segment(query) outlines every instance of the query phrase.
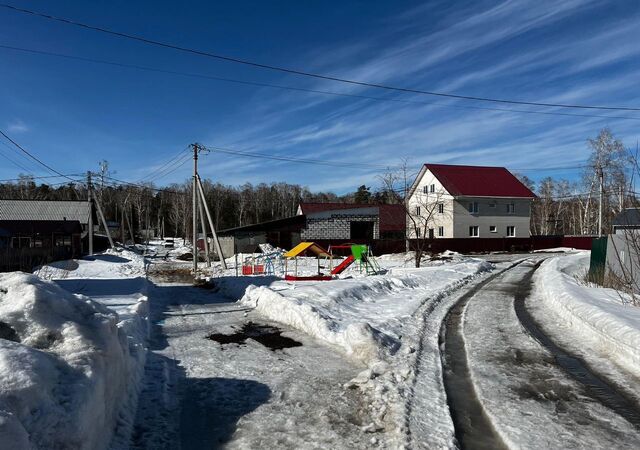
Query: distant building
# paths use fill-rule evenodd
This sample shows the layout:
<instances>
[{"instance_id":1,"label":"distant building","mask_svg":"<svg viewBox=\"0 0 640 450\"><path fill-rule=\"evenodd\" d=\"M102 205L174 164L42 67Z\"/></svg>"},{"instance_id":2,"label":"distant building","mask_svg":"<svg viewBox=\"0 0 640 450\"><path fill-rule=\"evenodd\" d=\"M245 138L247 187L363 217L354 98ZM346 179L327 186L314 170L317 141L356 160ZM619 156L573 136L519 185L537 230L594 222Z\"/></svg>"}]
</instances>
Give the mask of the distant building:
<instances>
[{"instance_id":1,"label":"distant building","mask_svg":"<svg viewBox=\"0 0 640 450\"><path fill-rule=\"evenodd\" d=\"M408 193L407 200L407 236L412 239L425 237L432 238L520 238L529 237L531 202L536 195L504 167L465 166L437 164L424 164ZM413 222L423 224L416 232Z\"/></svg>"},{"instance_id":2,"label":"distant building","mask_svg":"<svg viewBox=\"0 0 640 450\"><path fill-rule=\"evenodd\" d=\"M400 205L384 205L329 203L300 203L296 216L219 231L221 246L225 255L231 255L237 252L254 252L259 244L268 243L281 248L289 249L303 241L315 241L327 245L347 242L372 244L374 249L385 240L393 239L400 240L404 239L405 221L404 207Z\"/></svg>"},{"instance_id":3,"label":"distant building","mask_svg":"<svg viewBox=\"0 0 640 450\"><path fill-rule=\"evenodd\" d=\"M78 257L83 253L82 238L88 231L89 216L92 212L89 203L85 201L51 201L29 200L0 200L0 271L21 269L29 270L32 265L59 259Z\"/></svg>"},{"instance_id":4,"label":"distant building","mask_svg":"<svg viewBox=\"0 0 640 450\"><path fill-rule=\"evenodd\" d=\"M616 234L620 234L626 230L640 230L640 208L625 208L613 219L612 223L613 233Z\"/></svg>"}]
</instances>

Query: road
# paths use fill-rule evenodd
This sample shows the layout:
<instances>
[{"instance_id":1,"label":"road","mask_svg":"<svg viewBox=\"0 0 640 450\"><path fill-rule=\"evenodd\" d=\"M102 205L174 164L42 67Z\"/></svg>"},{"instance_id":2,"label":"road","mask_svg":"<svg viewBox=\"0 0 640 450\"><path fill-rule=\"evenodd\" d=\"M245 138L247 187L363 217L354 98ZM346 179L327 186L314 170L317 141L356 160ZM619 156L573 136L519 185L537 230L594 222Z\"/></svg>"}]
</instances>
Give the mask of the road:
<instances>
[{"instance_id":1,"label":"road","mask_svg":"<svg viewBox=\"0 0 640 450\"><path fill-rule=\"evenodd\" d=\"M135 300L144 283L151 310L152 329L142 392L139 399L131 443L131 449L293 448L395 448L400 440L408 448L440 448L455 445L461 448L640 448L640 415L637 401L582 361L582 355L566 350L545 332L544 324L535 321L528 311L537 308L534 318L544 317L532 292L533 274L546 255L488 255L496 265L495 270L445 296L425 302L406 327L415 332L419 344L410 363L414 374L403 398L406 403L402 437L371 427L371 400L365 390L346 387L364 368L337 351L295 330L262 320L251 310L213 290L191 286L188 270L162 261L153 262L149 284L142 278L123 279L116 283L99 279L58 280L65 288L91 296L114 308L125 307Z\"/></svg>"},{"instance_id":2,"label":"road","mask_svg":"<svg viewBox=\"0 0 640 450\"><path fill-rule=\"evenodd\" d=\"M586 364L575 365L582 360L563 350L549 338L527 313L527 302L536 301L530 296L531 276L543 256L529 256L528 260L517 263L507 261L500 264L497 272L468 289L456 302L442 324L441 342L444 386L459 448L503 448L507 447L530 448L638 448L640 444L638 406L619 393L612 384L591 370ZM411 447L420 447L426 430L413 426Z\"/></svg>"},{"instance_id":3,"label":"road","mask_svg":"<svg viewBox=\"0 0 640 450\"><path fill-rule=\"evenodd\" d=\"M259 336L238 336L240 330L250 322L269 325L235 302L212 291L178 282L169 283L156 281L149 289L153 326L143 391L140 396L132 449L209 449L223 446L230 448L366 448L378 439L365 430L368 420L366 400L355 390L346 389L342 386L364 369L341 356L339 352L321 345L301 333L279 326L283 336L302 344L291 348L271 349L273 338L260 341ZM207 338L214 333L223 336L220 340L240 341L223 344Z\"/></svg>"}]
</instances>

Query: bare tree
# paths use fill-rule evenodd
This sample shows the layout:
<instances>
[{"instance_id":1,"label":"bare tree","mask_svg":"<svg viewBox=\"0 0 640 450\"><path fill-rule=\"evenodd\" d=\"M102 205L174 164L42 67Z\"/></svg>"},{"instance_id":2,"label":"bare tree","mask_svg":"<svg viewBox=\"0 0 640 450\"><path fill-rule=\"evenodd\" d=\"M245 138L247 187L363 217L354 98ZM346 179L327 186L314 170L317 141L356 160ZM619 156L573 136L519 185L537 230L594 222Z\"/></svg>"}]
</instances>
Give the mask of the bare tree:
<instances>
[{"instance_id":1,"label":"bare tree","mask_svg":"<svg viewBox=\"0 0 640 450\"><path fill-rule=\"evenodd\" d=\"M409 182L408 165L405 160L398 171L388 171L380 178L384 195L395 200L391 203L403 205L407 223L406 236L408 249L413 248L415 267L420 267L422 257L428 250L430 244L435 237L437 227L443 225L452 216L454 204L452 199L448 198L446 192L441 188L430 189L426 192L417 192L409 200Z\"/></svg>"}]
</instances>

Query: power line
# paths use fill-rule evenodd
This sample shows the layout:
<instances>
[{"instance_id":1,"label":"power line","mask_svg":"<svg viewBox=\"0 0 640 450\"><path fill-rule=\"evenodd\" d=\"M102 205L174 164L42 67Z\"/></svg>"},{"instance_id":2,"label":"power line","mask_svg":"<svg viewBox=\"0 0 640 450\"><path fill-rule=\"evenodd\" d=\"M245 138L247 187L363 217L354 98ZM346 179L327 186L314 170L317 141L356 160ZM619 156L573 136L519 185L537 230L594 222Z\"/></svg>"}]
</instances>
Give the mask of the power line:
<instances>
[{"instance_id":1,"label":"power line","mask_svg":"<svg viewBox=\"0 0 640 450\"><path fill-rule=\"evenodd\" d=\"M389 166L377 165L345 161L320 160L300 158L272 155L230 149L226 148L210 146L203 146L208 150L215 152L247 157L253 158L266 159L288 162L339 167L357 167L365 169L386 169L390 168Z\"/></svg>"},{"instance_id":2,"label":"power line","mask_svg":"<svg viewBox=\"0 0 640 450\"><path fill-rule=\"evenodd\" d=\"M636 117L567 113L548 111L541 111L488 107L464 105L454 105L436 102L428 102L413 100L381 97L353 94L276 84L235 79L194 73L160 69L151 67L77 56L45 51L5 45L0 45L0 48L10 50L62 58L112 66L166 74L197 78L259 87L263 87L309 93L367 100L397 103L436 106L448 108L474 110L482 110L511 113L592 118L600 118L612 120L640 120Z\"/></svg>"},{"instance_id":3,"label":"power line","mask_svg":"<svg viewBox=\"0 0 640 450\"><path fill-rule=\"evenodd\" d=\"M20 178L4 179L0 179L0 183L7 182L17 181L21 181L26 180L26 181L33 180L47 179L54 178L58 178L62 177L58 175L44 176L40 176L34 177L36 176L27 175L26 177ZM85 174L66 174L65 177L78 176L82 176Z\"/></svg>"},{"instance_id":4,"label":"power line","mask_svg":"<svg viewBox=\"0 0 640 450\"><path fill-rule=\"evenodd\" d=\"M15 141L7 135L4 131L0 130L0 134L6 138L10 142L21 151L35 161L52 172L60 176L68 179L72 181L76 181L58 171L54 169L26 150Z\"/></svg>"},{"instance_id":5,"label":"power line","mask_svg":"<svg viewBox=\"0 0 640 450\"><path fill-rule=\"evenodd\" d=\"M176 162L176 163L173 167L169 167L150 180L151 182L156 181L165 177L177 171L178 170L188 162L191 161L191 157L189 154L187 157L183 158L180 162Z\"/></svg>"},{"instance_id":6,"label":"power line","mask_svg":"<svg viewBox=\"0 0 640 450\"><path fill-rule=\"evenodd\" d=\"M0 152L0 156L1 156L10 162L15 166L20 169L23 170L28 173L31 173L32 171L28 169L24 166L8 156L3 153L5 152ZM3 140L2 143L3 144L9 148L8 144L6 144Z\"/></svg>"},{"instance_id":7,"label":"power line","mask_svg":"<svg viewBox=\"0 0 640 450\"><path fill-rule=\"evenodd\" d=\"M136 183L129 182L104 175L106 179L112 180L109 183L116 186L121 185L136 187L142 189L146 189L157 192L165 192L174 194L179 195L188 195L184 192L175 191L164 188L156 188L152 186L148 186Z\"/></svg>"},{"instance_id":8,"label":"power line","mask_svg":"<svg viewBox=\"0 0 640 450\"><path fill-rule=\"evenodd\" d=\"M144 180L149 178L156 173L161 172L170 164L175 160L179 159L182 156L184 156L184 154L188 148L189 147L185 147L173 157L171 158L163 164L152 171L140 180L140 181L144 181Z\"/></svg>"},{"instance_id":9,"label":"power line","mask_svg":"<svg viewBox=\"0 0 640 450\"><path fill-rule=\"evenodd\" d=\"M141 42L147 44L234 63L274 71L330 81L391 91L435 96L467 100L497 103L549 107L606 110L633 111L640 111L640 108L615 106L601 106L522 101L463 95L415 89L362 81L354 80L272 65L260 63L253 61L190 48L112 30L72 20L67 18L59 17L6 4L0 4L0 7L21 13L39 17L86 29Z\"/></svg>"},{"instance_id":10,"label":"power line","mask_svg":"<svg viewBox=\"0 0 640 450\"><path fill-rule=\"evenodd\" d=\"M536 171L547 171L564 170L581 169L586 168L591 166L585 164L584 165L568 166L545 167L535 168L513 168L509 170L517 172Z\"/></svg>"}]
</instances>

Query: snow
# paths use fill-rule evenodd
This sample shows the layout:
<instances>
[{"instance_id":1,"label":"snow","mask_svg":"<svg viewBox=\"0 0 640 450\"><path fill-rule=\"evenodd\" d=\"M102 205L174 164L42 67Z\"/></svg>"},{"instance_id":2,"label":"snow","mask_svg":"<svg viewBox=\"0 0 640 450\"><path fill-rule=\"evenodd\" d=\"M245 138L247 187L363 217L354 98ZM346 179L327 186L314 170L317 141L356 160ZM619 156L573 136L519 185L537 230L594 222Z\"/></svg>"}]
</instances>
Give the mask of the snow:
<instances>
[{"instance_id":1,"label":"snow","mask_svg":"<svg viewBox=\"0 0 640 450\"><path fill-rule=\"evenodd\" d=\"M546 315L562 323L573 332L580 341L590 343L590 347L599 352L607 354L609 358L632 373L637 373L640 369L640 308L623 303L621 295L614 290L585 284L576 280L576 273L589 267L589 252L583 252L579 254L549 260L544 263L536 276L541 301L546 311Z\"/></svg>"},{"instance_id":2,"label":"snow","mask_svg":"<svg viewBox=\"0 0 640 450\"><path fill-rule=\"evenodd\" d=\"M526 449L549 448L637 448L640 441L640 435L633 425L599 402L593 400L584 387L566 374L556 363L552 355L525 332L516 315L513 305L514 294L525 282L525 276L535 265L531 262L525 262L489 283L469 301L464 313L463 329L469 369L476 393L493 427L508 447ZM549 279L550 272L539 273L539 284L545 290L549 284L556 285L557 280ZM555 267L552 261L546 267ZM553 316L556 311L546 311Z\"/></svg>"},{"instance_id":3,"label":"snow","mask_svg":"<svg viewBox=\"0 0 640 450\"><path fill-rule=\"evenodd\" d=\"M12 448L64 448L95 449L106 448L126 406L131 402L131 387L135 385L145 350L125 332L130 325L120 323L116 313L85 296L71 294L53 282L43 280L34 275L16 272L0 274L0 321L12 340L0 339L0 430L1 442L12 442ZM142 303L136 307L141 313L144 308Z\"/></svg>"},{"instance_id":4,"label":"snow","mask_svg":"<svg viewBox=\"0 0 640 450\"><path fill-rule=\"evenodd\" d=\"M348 355L366 364L373 364L394 354L400 346L404 332L403 324L421 305L426 299L439 293L450 291L462 281L488 269L491 265L479 260L459 257L447 263L439 261L433 265L417 269L403 268L393 268L383 275L312 282L288 282L275 279L262 286L252 285L246 288L240 303L254 308L265 317L289 325L342 350ZM222 290L230 291L234 279L221 279ZM401 256L391 260L396 266L405 261Z\"/></svg>"},{"instance_id":5,"label":"snow","mask_svg":"<svg viewBox=\"0 0 640 450\"><path fill-rule=\"evenodd\" d=\"M567 247L554 247L556 248L551 248L535 250L534 249L533 253L571 253L580 252L583 250L579 250L575 248Z\"/></svg>"},{"instance_id":6,"label":"snow","mask_svg":"<svg viewBox=\"0 0 640 450\"><path fill-rule=\"evenodd\" d=\"M429 342L437 352L437 337L439 328L426 317L436 308L443 315L447 308L438 308L439 303L457 288L493 267L487 262L449 252L431 261L425 261L422 268L407 268L413 263L412 254L401 254L379 258L380 265L389 271L381 275L366 276L354 271L352 276L324 282L286 282L274 277L229 277L216 279L221 292L231 297L242 296L240 303L268 320L285 324L337 349L356 362L364 364L367 368L345 385L346 389L357 388L369 401L372 420L368 425L371 430L388 432L396 446L403 445L406 433L406 404L416 381L417 370L423 370L421 377L436 377L440 368L439 356L432 360L427 356L420 354L421 361L417 361L416 348L423 348L422 338L427 322L434 327L427 330L432 338ZM444 396L433 414L424 410L433 424L440 424L435 416L442 414L448 417ZM422 384L416 387L426 389L437 397L441 385L435 383L426 387ZM452 437L451 432L445 432L446 437L429 440L439 445ZM447 429L452 430L449 419ZM248 286L242 282L256 284Z\"/></svg>"}]
</instances>

